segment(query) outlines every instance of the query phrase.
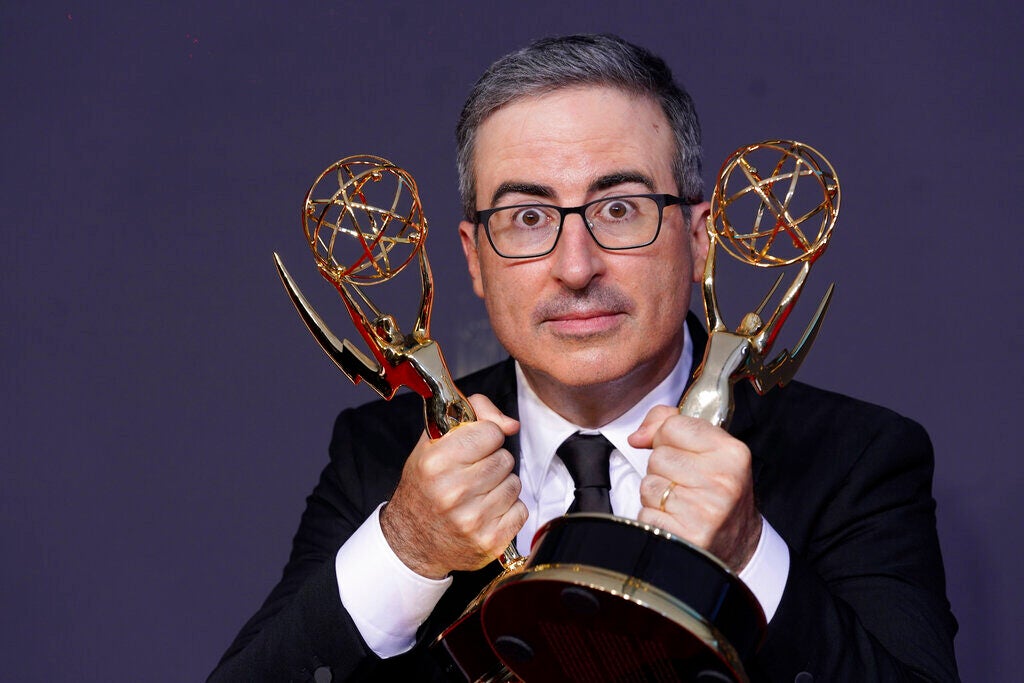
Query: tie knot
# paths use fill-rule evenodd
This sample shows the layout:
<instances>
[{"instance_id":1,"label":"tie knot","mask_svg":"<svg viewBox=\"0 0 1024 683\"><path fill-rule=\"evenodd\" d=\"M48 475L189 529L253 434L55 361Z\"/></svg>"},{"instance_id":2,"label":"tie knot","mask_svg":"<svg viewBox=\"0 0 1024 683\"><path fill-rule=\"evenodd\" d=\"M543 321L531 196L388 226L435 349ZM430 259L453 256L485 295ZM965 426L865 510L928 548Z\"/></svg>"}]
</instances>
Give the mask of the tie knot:
<instances>
[{"instance_id":1,"label":"tie knot","mask_svg":"<svg viewBox=\"0 0 1024 683\"><path fill-rule=\"evenodd\" d=\"M577 432L565 440L556 452L567 468L575 484L575 500L570 508L569 512L611 512L609 489L611 485L610 481L609 464L610 454L614 447L603 435L597 434L587 435Z\"/></svg>"}]
</instances>

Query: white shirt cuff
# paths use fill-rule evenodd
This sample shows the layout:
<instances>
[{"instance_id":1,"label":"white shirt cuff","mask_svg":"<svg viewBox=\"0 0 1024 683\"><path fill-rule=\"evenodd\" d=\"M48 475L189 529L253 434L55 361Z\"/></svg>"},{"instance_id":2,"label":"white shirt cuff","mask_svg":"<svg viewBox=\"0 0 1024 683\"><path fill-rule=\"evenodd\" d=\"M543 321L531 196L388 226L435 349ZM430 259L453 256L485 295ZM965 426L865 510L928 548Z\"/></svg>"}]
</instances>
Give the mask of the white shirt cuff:
<instances>
[{"instance_id":1,"label":"white shirt cuff","mask_svg":"<svg viewBox=\"0 0 1024 683\"><path fill-rule=\"evenodd\" d=\"M762 515L762 530L758 544L750 560L738 576L755 595L765 615L766 620L770 622L780 603L788 577L790 558L788 546Z\"/></svg>"},{"instance_id":2,"label":"white shirt cuff","mask_svg":"<svg viewBox=\"0 0 1024 683\"><path fill-rule=\"evenodd\" d=\"M368 646L381 658L391 657L407 651L415 644L416 631L429 615L451 583L451 578L436 580L421 576L411 570L397 557L384 538L379 519L380 505L340 548L336 556L335 567L341 601Z\"/></svg>"}]
</instances>

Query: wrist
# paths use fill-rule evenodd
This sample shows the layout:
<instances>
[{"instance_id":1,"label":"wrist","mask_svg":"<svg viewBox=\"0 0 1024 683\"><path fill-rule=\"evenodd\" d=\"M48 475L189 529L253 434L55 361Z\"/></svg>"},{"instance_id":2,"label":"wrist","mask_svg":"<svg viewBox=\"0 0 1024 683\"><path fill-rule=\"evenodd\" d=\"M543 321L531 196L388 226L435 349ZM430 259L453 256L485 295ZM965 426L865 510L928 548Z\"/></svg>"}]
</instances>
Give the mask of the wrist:
<instances>
[{"instance_id":1,"label":"wrist","mask_svg":"<svg viewBox=\"0 0 1024 683\"><path fill-rule=\"evenodd\" d=\"M404 522L400 509L389 502L384 504L379 515L381 530L385 540L395 555L408 569L425 578L439 580L447 577L448 571L436 565L418 542L420 536Z\"/></svg>"}]
</instances>

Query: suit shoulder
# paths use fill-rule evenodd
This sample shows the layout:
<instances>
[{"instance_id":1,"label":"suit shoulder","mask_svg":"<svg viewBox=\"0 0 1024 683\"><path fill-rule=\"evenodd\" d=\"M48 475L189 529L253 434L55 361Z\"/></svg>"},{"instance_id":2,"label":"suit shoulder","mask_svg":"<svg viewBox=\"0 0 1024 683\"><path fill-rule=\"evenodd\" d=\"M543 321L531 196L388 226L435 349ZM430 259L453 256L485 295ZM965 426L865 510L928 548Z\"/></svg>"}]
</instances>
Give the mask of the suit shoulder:
<instances>
[{"instance_id":1,"label":"suit shoulder","mask_svg":"<svg viewBox=\"0 0 1024 683\"><path fill-rule=\"evenodd\" d=\"M835 427L841 426L845 429L853 429L873 431L879 429L904 429L910 431L919 431L925 435L924 428L917 422L889 408L843 394L809 385L795 380L785 387L774 392L777 396L775 410L784 410L799 414L805 414L809 420L822 422ZM762 398L771 398L771 393Z\"/></svg>"},{"instance_id":2,"label":"suit shoulder","mask_svg":"<svg viewBox=\"0 0 1024 683\"><path fill-rule=\"evenodd\" d=\"M793 383L758 397L751 388L744 399L752 406L753 422L749 429L749 446L762 457L813 469L826 468L836 473L845 472L866 458L885 468L915 462L930 467L933 460L932 446L928 434L920 424L888 408L838 393L798 382Z\"/></svg>"},{"instance_id":3,"label":"suit shoulder","mask_svg":"<svg viewBox=\"0 0 1024 683\"><path fill-rule=\"evenodd\" d=\"M403 392L390 401L381 399L342 410L335 419L329 449L332 462L363 462L368 466L372 463L399 468L424 429L424 412L422 398L411 392Z\"/></svg>"}]
</instances>

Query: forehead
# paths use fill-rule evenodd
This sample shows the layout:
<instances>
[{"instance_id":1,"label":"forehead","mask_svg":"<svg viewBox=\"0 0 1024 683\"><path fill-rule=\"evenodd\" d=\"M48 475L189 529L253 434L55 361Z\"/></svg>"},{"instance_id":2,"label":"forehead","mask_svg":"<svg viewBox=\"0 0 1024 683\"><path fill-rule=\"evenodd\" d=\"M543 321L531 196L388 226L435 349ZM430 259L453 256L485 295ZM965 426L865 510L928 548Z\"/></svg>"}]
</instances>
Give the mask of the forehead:
<instances>
[{"instance_id":1,"label":"forehead","mask_svg":"<svg viewBox=\"0 0 1024 683\"><path fill-rule=\"evenodd\" d=\"M674 137L667 119L659 104L651 98L632 94L610 87L589 86L566 88L542 95L520 98L491 114L478 128L474 157L478 207L488 206L495 189L504 184L534 184L551 188L555 199L583 199L596 179L618 173L633 173L652 178L658 192L675 192L672 168Z\"/></svg>"}]
</instances>

